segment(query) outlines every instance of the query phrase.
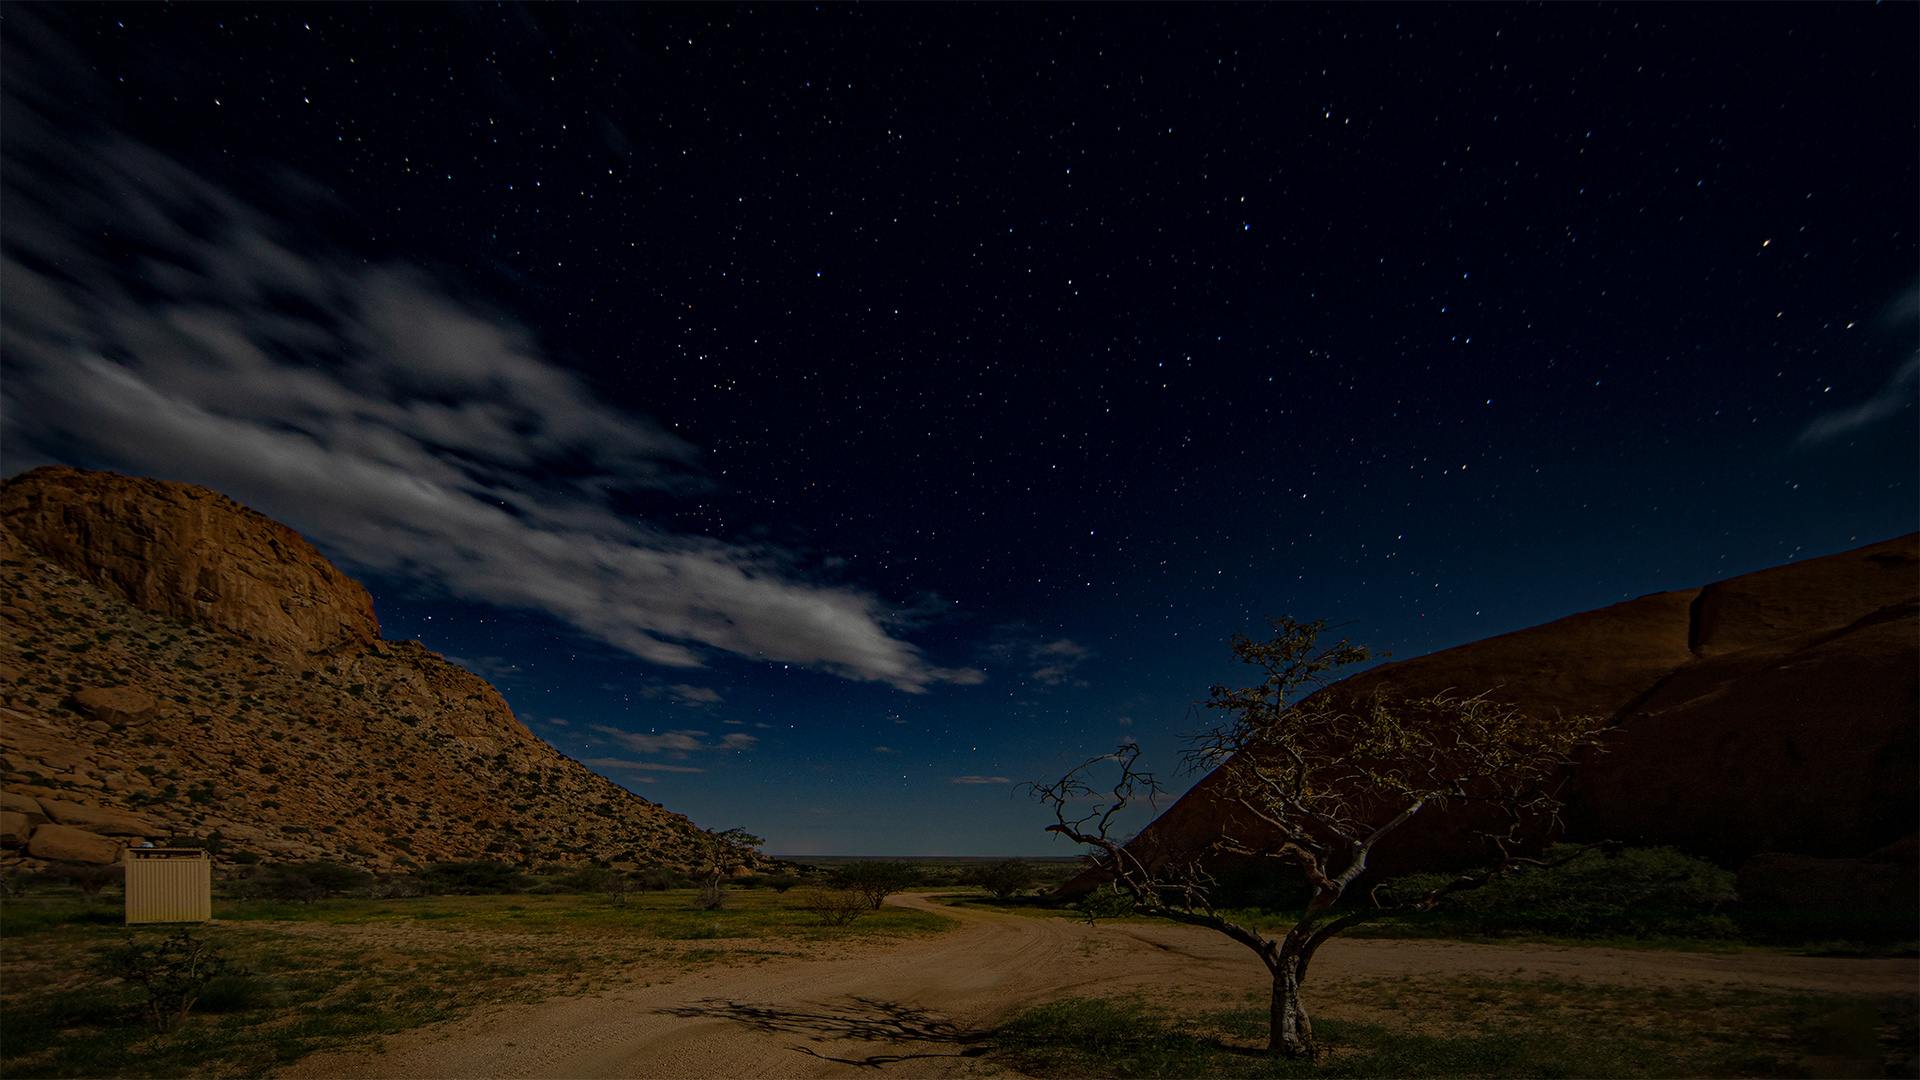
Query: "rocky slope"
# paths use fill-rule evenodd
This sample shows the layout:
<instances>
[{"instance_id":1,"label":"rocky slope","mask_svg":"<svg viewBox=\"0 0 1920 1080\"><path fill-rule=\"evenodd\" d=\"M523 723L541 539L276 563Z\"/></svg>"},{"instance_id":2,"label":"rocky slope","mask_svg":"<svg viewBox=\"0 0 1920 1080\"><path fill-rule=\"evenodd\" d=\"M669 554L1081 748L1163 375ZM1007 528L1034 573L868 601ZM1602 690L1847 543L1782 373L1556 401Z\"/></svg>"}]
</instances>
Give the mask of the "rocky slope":
<instances>
[{"instance_id":1,"label":"rocky slope","mask_svg":"<svg viewBox=\"0 0 1920 1080\"><path fill-rule=\"evenodd\" d=\"M291 530L202 487L45 467L7 480L0 494L0 863L52 859L110 862L121 844L220 833L227 859L242 850L277 859L334 859L382 869L435 860L493 858L532 862L594 858L692 867L706 861L711 843L689 820L638 797L556 751L518 722L494 687L413 641L382 641L368 594Z\"/></svg>"},{"instance_id":2,"label":"rocky slope","mask_svg":"<svg viewBox=\"0 0 1920 1080\"><path fill-rule=\"evenodd\" d=\"M1867 856L1911 862L1920 797L1920 537L1910 535L1841 554L1777 567L1697 588L1657 594L1406 661L1382 665L1321 691L1336 696L1486 693L1538 713L1597 714L1613 721L1603 752L1582 758L1568 777L1566 825L1569 838L1673 846L1737 867L1762 852L1834 860ZM1417 817L1375 860L1382 874L1455 864L1480 857L1460 816ZM1225 829L1230 815L1209 776L1144 831L1134 843L1189 849Z\"/></svg>"}]
</instances>

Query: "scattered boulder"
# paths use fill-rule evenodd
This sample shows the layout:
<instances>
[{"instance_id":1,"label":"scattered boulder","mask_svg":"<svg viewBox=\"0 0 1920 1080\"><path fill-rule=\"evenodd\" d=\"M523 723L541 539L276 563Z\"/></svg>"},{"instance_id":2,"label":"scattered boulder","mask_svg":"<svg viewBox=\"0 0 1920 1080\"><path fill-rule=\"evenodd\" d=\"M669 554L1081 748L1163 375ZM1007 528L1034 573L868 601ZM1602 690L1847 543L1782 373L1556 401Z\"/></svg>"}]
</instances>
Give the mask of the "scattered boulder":
<instances>
[{"instance_id":1,"label":"scattered boulder","mask_svg":"<svg viewBox=\"0 0 1920 1080\"><path fill-rule=\"evenodd\" d=\"M26 845L31 836L33 825L26 814L10 810L0 810L0 847L18 848Z\"/></svg>"},{"instance_id":2,"label":"scattered boulder","mask_svg":"<svg viewBox=\"0 0 1920 1080\"><path fill-rule=\"evenodd\" d=\"M97 723L108 725L141 725L154 718L156 703L152 696L140 690L123 687L89 687L72 694L73 703L82 713L89 716Z\"/></svg>"},{"instance_id":3,"label":"scattered boulder","mask_svg":"<svg viewBox=\"0 0 1920 1080\"><path fill-rule=\"evenodd\" d=\"M88 831L65 825L49 823L36 826L33 830L26 849L29 855L41 859L105 865L114 863L119 857L122 845L113 840Z\"/></svg>"},{"instance_id":4,"label":"scattered boulder","mask_svg":"<svg viewBox=\"0 0 1920 1080\"><path fill-rule=\"evenodd\" d=\"M145 837L160 834L161 830L148 821L123 811L104 809L55 800L42 800L40 804L50 819L55 823L82 829L103 836Z\"/></svg>"}]
</instances>

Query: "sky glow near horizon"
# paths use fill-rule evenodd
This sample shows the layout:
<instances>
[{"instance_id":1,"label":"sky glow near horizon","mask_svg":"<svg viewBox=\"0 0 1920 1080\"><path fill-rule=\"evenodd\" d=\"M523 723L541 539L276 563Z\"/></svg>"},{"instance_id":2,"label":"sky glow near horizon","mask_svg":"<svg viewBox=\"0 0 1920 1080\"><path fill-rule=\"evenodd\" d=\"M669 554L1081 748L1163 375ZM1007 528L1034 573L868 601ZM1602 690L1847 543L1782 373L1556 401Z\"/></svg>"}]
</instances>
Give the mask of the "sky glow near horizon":
<instances>
[{"instance_id":1,"label":"sky glow near horizon","mask_svg":"<svg viewBox=\"0 0 1920 1080\"><path fill-rule=\"evenodd\" d=\"M0 333L5 473L56 462L206 484L295 527L371 589L387 636L417 638L493 681L533 729L587 765L709 828L745 827L783 854L1069 854L1019 787L1136 739L1177 794L1180 740L1209 684L1233 681L1225 640L1271 614L1331 617L1383 651L1410 656L1628 598L1881 540L1914 528L1916 331L1913 62L1914 8L1686 12L1666 26L1637 11L1377 9L852 10L26 7L7 19Z\"/></svg>"}]
</instances>

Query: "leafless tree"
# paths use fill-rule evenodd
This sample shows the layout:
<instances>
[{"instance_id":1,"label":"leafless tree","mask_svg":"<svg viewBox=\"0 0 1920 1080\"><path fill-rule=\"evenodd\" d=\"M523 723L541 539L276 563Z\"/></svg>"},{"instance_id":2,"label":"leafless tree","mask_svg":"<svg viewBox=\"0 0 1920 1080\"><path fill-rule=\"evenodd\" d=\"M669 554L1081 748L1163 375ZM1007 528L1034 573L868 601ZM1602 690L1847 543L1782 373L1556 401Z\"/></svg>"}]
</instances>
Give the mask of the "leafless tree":
<instances>
[{"instance_id":1,"label":"leafless tree","mask_svg":"<svg viewBox=\"0 0 1920 1080\"><path fill-rule=\"evenodd\" d=\"M1327 647L1318 643L1328 623L1269 619L1275 636L1262 643L1237 634L1231 643L1237 658L1265 673L1262 682L1244 689L1215 685L1205 706L1228 714L1227 722L1190 737L1189 764L1218 769L1209 786L1227 810L1224 832L1192 850L1178 851L1143 841L1128 844L1111 834L1122 811L1161 790L1153 775L1140 769L1141 749L1132 743L1084 763L1053 783L1033 785L1034 795L1056 812L1052 830L1090 848L1090 857L1109 879L1113 899L1124 908L1218 931L1258 954L1272 976L1269 1052L1311 1058L1319 1052L1299 991L1315 951L1338 932L1390 912L1427 910L1448 892L1480 886L1527 861L1516 854L1527 835L1541 835L1558 820L1557 779L1577 748L1593 745L1603 722L1591 717L1536 718L1486 698L1445 693L1425 698L1340 701L1328 694L1306 696L1329 681L1332 670L1371 658L1367 650L1344 639ZM1373 890L1369 907L1335 912L1336 903L1365 871L1374 848L1417 814L1447 805L1482 808L1470 816L1497 856L1491 866L1458 877L1420 895L1394 903ZM1305 910L1284 935L1270 938L1225 916L1214 904L1207 866L1223 857L1273 860L1298 870L1312 891ZM1111 786L1095 778L1117 773Z\"/></svg>"}]
</instances>

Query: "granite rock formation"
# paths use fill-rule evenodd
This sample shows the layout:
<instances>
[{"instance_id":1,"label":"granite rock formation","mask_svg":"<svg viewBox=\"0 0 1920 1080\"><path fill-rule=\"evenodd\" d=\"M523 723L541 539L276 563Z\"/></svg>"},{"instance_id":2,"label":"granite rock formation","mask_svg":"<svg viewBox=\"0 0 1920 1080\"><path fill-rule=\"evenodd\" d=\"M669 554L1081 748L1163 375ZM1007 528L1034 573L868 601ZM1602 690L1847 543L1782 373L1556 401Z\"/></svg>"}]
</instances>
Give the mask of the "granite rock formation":
<instances>
[{"instance_id":1,"label":"granite rock formation","mask_svg":"<svg viewBox=\"0 0 1920 1080\"><path fill-rule=\"evenodd\" d=\"M1613 839L1637 846L1670 845L1735 868L1761 852L1828 860L1860 859L1912 835L1920 812L1920 536L1909 535L1840 554L1776 567L1692 589L1660 593L1405 661L1380 665L1320 691L1338 698L1452 692L1489 695L1534 712L1601 715L1613 723L1602 753L1586 755L1569 771L1564 836L1578 841ZM1488 855L1470 841L1469 819L1430 813L1377 851L1373 876L1462 865ZM1173 850L1197 849L1228 826L1233 817L1209 776L1149 826L1133 843Z\"/></svg>"},{"instance_id":2,"label":"granite rock formation","mask_svg":"<svg viewBox=\"0 0 1920 1080\"><path fill-rule=\"evenodd\" d=\"M295 533L204 488L66 469L38 469L7 480L0 490L0 755L0 865L43 859L113 861L122 844L219 834L224 859L245 851L272 859L332 859L384 870L437 860L488 858L527 863L595 859L692 867L708 860L709 834L568 758L531 733L490 684L412 641L382 641L367 594Z\"/></svg>"},{"instance_id":3,"label":"granite rock formation","mask_svg":"<svg viewBox=\"0 0 1920 1080\"><path fill-rule=\"evenodd\" d=\"M0 505L0 520L27 547L131 605L251 641L283 661L302 667L325 657L361 652L381 638L367 590L337 569L295 531L204 487L49 465L8 481Z\"/></svg>"}]
</instances>

